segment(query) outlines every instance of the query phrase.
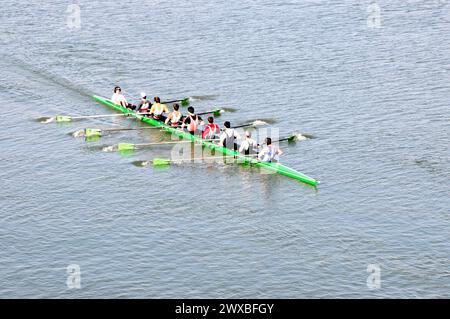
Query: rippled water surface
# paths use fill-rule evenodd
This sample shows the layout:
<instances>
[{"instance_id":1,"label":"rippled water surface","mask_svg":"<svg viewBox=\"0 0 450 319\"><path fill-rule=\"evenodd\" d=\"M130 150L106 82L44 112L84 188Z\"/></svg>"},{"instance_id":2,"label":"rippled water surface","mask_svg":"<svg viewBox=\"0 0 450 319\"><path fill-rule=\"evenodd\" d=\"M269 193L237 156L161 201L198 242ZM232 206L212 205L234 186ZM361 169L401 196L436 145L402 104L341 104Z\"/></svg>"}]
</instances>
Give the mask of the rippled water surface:
<instances>
[{"instance_id":1,"label":"rippled water surface","mask_svg":"<svg viewBox=\"0 0 450 319\"><path fill-rule=\"evenodd\" d=\"M80 29L68 28L68 1L35 2L3 0L0 15L0 98L2 102L0 152L0 297L51 298L211 298L222 297L287 298L450 297L450 182L449 138L450 106L450 5L445 1L379 1L381 28L371 28L369 1L136 1L75 1L82 11ZM224 164L180 164L165 170L132 166L133 161L170 156L170 146L153 147L124 156L113 152L101 152L101 147L123 141L142 143L168 140L155 130L114 133L90 143L69 134L85 127L138 126L127 118L104 118L62 125L39 123L36 118L58 114L87 115L113 113L90 99L91 94L110 96L113 85L119 85L133 102L141 90L167 99L189 96L199 111L218 106L238 109L221 117L237 124L256 119L272 119L282 136L295 132L308 133L314 137L293 145L281 144L285 152L282 162L322 181L317 190L282 176L263 174L254 169ZM76 264L81 268L81 289L68 289L66 266ZM381 288L372 290L367 286L369 264L381 268Z\"/></svg>"}]
</instances>

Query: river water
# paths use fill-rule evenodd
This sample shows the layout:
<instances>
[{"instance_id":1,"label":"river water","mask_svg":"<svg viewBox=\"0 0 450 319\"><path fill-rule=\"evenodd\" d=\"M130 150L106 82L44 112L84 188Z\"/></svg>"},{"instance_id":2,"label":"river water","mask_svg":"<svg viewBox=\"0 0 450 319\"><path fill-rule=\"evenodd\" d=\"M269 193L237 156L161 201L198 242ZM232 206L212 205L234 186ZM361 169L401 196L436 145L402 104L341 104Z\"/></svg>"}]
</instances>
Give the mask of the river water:
<instances>
[{"instance_id":1,"label":"river water","mask_svg":"<svg viewBox=\"0 0 450 319\"><path fill-rule=\"evenodd\" d=\"M411 298L450 297L450 165L449 154L450 40L450 3L446 1L282 1L136 1L50 1L38 2L3 0L0 15L0 96L2 103L0 154L0 297L25 298L373 298ZM132 161L170 156L170 147L164 146L141 150L129 155L101 151L101 146L124 141L143 143L168 139L154 130L112 133L93 143L69 134L84 127L132 127L138 124L123 118L107 118L75 122L65 125L43 124L36 120L42 116L112 114L110 110L92 101L92 93L110 97L113 87L118 84L133 102L142 90L166 99L188 96L199 111L219 106L237 109L220 117L238 124L257 119L271 119L282 137L294 132L308 133L313 137L292 145L280 144L285 152L281 162L322 181L317 190L283 176L263 174L257 170L233 165L188 163L161 170L133 166ZM67 266L74 265L82 272L68 275ZM80 20L75 19L79 7Z\"/></svg>"}]
</instances>

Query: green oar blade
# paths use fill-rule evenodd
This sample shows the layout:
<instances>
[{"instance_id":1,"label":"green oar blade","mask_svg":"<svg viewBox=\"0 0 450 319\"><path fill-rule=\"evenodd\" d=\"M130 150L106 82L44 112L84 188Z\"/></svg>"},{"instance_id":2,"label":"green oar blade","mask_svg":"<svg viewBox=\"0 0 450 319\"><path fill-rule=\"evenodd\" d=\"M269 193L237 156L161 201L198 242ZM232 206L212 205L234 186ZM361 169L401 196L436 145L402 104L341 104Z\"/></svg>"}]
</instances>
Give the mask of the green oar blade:
<instances>
[{"instance_id":1,"label":"green oar blade","mask_svg":"<svg viewBox=\"0 0 450 319\"><path fill-rule=\"evenodd\" d=\"M84 133L85 135L85 137L101 137L102 135L102 131L100 129L90 128L86 128Z\"/></svg>"},{"instance_id":2,"label":"green oar blade","mask_svg":"<svg viewBox=\"0 0 450 319\"><path fill-rule=\"evenodd\" d=\"M181 101L181 105L184 106L189 106L190 103L189 98L190 97L186 98Z\"/></svg>"},{"instance_id":3,"label":"green oar blade","mask_svg":"<svg viewBox=\"0 0 450 319\"><path fill-rule=\"evenodd\" d=\"M293 135L287 138L288 143L292 143L296 141L297 137L296 135Z\"/></svg>"},{"instance_id":4,"label":"green oar blade","mask_svg":"<svg viewBox=\"0 0 450 319\"><path fill-rule=\"evenodd\" d=\"M216 117L220 117L221 114L221 110L219 109L215 110L214 109L213 116Z\"/></svg>"},{"instance_id":5,"label":"green oar blade","mask_svg":"<svg viewBox=\"0 0 450 319\"><path fill-rule=\"evenodd\" d=\"M119 143L118 146L118 151L127 151L134 150L135 148L135 144L127 143Z\"/></svg>"},{"instance_id":6,"label":"green oar blade","mask_svg":"<svg viewBox=\"0 0 450 319\"><path fill-rule=\"evenodd\" d=\"M153 162L153 166L166 166L170 165L170 161L171 162L169 159L155 158L154 160L153 158L152 164Z\"/></svg>"},{"instance_id":7,"label":"green oar blade","mask_svg":"<svg viewBox=\"0 0 450 319\"><path fill-rule=\"evenodd\" d=\"M61 116L59 115L55 117L56 122L71 122L72 120L72 118L68 116Z\"/></svg>"}]
</instances>

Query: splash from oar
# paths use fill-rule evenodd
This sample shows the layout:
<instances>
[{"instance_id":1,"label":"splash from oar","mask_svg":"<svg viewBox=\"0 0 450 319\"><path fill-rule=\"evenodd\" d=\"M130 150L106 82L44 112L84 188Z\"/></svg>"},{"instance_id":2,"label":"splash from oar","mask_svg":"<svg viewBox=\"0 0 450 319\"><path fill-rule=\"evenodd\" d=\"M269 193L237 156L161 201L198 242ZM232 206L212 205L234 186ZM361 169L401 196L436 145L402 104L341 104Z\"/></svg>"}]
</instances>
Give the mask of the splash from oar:
<instances>
[{"instance_id":1,"label":"splash from oar","mask_svg":"<svg viewBox=\"0 0 450 319\"><path fill-rule=\"evenodd\" d=\"M69 133L67 134L75 138L84 137L85 137L84 130L77 130L77 131Z\"/></svg>"},{"instance_id":2,"label":"splash from oar","mask_svg":"<svg viewBox=\"0 0 450 319\"><path fill-rule=\"evenodd\" d=\"M149 165L150 163L151 165L151 161L133 161L132 164L138 167L144 167Z\"/></svg>"},{"instance_id":3,"label":"splash from oar","mask_svg":"<svg viewBox=\"0 0 450 319\"><path fill-rule=\"evenodd\" d=\"M275 119L271 118L261 118L259 119L250 119L249 122L259 121L263 122L268 125L271 125L277 123L277 121Z\"/></svg>"},{"instance_id":4,"label":"splash from oar","mask_svg":"<svg viewBox=\"0 0 450 319\"><path fill-rule=\"evenodd\" d=\"M229 107L222 107L221 109L225 112L232 113L237 112L237 109Z\"/></svg>"},{"instance_id":5,"label":"splash from oar","mask_svg":"<svg viewBox=\"0 0 450 319\"><path fill-rule=\"evenodd\" d=\"M303 133L301 134L304 138L309 139L314 139L317 138L313 135L308 133Z\"/></svg>"},{"instance_id":6,"label":"splash from oar","mask_svg":"<svg viewBox=\"0 0 450 319\"><path fill-rule=\"evenodd\" d=\"M117 149L118 148L114 145L110 145L112 146L106 146L102 147L102 151L105 152L115 152Z\"/></svg>"},{"instance_id":7,"label":"splash from oar","mask_svg":"<svg viewBox=\"0 0 450 319\"><path fill-rule=\"evenodd\" d=\"M35 120L39 122L41 123L45 123L44 124L50 123L54 121L54 117L41 117Z\"/></svg>"}]
</instances>

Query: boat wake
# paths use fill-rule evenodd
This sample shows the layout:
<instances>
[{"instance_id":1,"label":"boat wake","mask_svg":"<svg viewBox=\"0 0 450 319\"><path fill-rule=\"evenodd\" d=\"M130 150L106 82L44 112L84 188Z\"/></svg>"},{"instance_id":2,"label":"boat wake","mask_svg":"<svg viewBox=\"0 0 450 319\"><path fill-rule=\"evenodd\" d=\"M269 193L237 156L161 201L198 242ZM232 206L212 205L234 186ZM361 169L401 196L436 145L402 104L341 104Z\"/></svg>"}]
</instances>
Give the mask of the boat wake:
<instances>
[{"instance_id":1,"label":"boat wake","mask_svg":"<svg viewBox=\"0 0 450 319\"><path fill-rule=\"evenodd\" d=\"M221 109L221 113L225 112L229 113L233 113L237 111L237 109L229 107L222 107Z\"/></svg>"},{"instance_id":2,"label":"boat wake","mask_svg":"<svg viewBox=\"0 0 450 319\"><path fill-rule=\"evenodd\" d=\"M258 120L252 122L253 126L264 126L268 124L266 121Z\"/></svg>"},{"instance_id":3,"label":"boat wake","mask_svg":"<svg viewBox=\"0 0 450 319\"><path fill-rule=\"evenodd\" d=\"M217 95L203 95L199 96L190 96L190 100L193 101L203 101L214 100L219 96Z\"/></svg>"},{"instance_id":4,"label":"boat wake","mask_svg":"<svg viewBox=\"0 0 450 319\"><path fill-rule=\"evenodd\" d=\"M261 118L257 119L251 119L247 122L262 122L265 124L263 125L268 125L275 124L277 121L271 118L270 119L268 118Z\"/></svg>"},{"instance_id":5,"label":"boat wake","mask_svg":"<svg viewBox=\"0 0 450 319\"><path fill-rule=\"evenodd\" d=\"M19 68L30 74L36 79L40 79L45 81L48 83L53 84L71 91L79 94L83 96L88 97L93 96L94 92L86 88L63 77L52 73L48 71L38 67L34 64L29 63L21 59L12 56L7 58L11 61L10 62Z\"/></svg>"},{"instance_id":6,"label":"boat wake","mask_svg":"<svg viewBox=\"0 0 450 319\"><path fill-rule=\"evenodd\" d=\"M304 139L313 139L317 138L313 135L308 133L303 133L298 135L302 136Z\"/></svg>"}]
</instances>

